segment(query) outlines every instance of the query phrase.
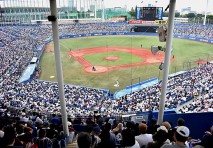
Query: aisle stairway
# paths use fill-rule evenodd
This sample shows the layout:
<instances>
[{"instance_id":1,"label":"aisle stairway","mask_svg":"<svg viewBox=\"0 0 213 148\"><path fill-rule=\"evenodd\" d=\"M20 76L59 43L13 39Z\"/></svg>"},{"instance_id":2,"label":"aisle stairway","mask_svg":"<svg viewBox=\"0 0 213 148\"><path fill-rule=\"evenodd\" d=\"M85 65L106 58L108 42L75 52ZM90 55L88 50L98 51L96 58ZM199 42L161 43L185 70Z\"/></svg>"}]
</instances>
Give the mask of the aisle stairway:
<instances>
[{"instance_id":1,"label":"aisle stairway","mask_svg":"<svg viewBox=\"0 0 213 148\"><path fill-rule=\"evenodd\" d=\"M77 148L77 140L75 136L73 139L73 142L72 143L67 145L66 148Z\"/></svg>"},{"instance_id":2,"label":"aisle stairway","mask_svg":"<svg viewBox=\"0 0 213 148\"><path fill-rule=\"evenodd\" d=\"M68 144L66 148L77 148L77 143L72 143L74 144Z\"/></svg>"}]
</instances>

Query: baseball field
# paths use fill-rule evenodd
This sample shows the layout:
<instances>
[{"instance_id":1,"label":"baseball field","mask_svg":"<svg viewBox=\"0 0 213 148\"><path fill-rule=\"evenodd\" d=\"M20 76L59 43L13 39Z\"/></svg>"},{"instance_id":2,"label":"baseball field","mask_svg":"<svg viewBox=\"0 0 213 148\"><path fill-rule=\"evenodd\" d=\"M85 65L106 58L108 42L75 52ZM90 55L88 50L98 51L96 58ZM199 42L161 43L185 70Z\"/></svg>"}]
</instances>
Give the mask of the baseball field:
<instances>
[{"instance_id":1,"label":"baseball field","mask_svg":"<svg viewBox=\"0 0 213 148\"><path fill-rule=\"evenodd\" d=\"M159 46L163 46L166 44L158 41L158 37L140 36L97 36L95 37L90 37L67 39L60 40L61 57L62 61L64 81L66 84L70 84L98 88L108 89L114 92L122 89L129 85L151 78L156 77L162 80L163 71L159 70L160 63L164 61L164 52L158 52L155 56L151 53L150 49L152 45ZM182 70L186 70L196 66L202 63L213 60L213 45L205 43L188 40L178 39L173 39L173 47L170 68L170 73L174 73ZM40 80L57 81L55 62L53 42L47 45L42 57L40 64L42 72L41 72ZM119 82L119 87L114 86L117 79Z\"/></svg>"}]
</instances>

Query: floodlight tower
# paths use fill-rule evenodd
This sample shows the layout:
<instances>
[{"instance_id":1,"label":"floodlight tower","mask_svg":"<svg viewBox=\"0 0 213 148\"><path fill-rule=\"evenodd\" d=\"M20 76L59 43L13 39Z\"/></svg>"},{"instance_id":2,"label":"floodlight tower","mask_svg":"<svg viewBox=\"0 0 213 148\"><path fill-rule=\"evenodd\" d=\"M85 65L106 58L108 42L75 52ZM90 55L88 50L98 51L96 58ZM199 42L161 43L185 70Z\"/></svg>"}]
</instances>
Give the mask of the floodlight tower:
<instances>
[{"instance_id":1,"label":"floodlight tower","mask_svg":"<svg viewBox=\"0 0 213 148\"><path fill-rule=\"evenodd\" d=\"M96 20L97 16L97 0L95 0L94 2L95 4L94 5L95 9L94 7L95 11L94 9L95 13L94 11L95 17Z\"/></svg>"},{"instance_id":2,"label":"floodlight tower","mask_svg":"<svg viewBox=\"0 0 213 148\"><path fill-rule=\"evenodd\" d=\"M86 0L84 0L84 20L86 17Z\"/></svg>"},{"instance_id":3,"label":"floodlight tower","mask_svg":"<svg viewBox=\"0 0 213 148\"><path fill-rule=\"evenodd\" d=\"M208 8L208 1L210 0L207 0L205 13L203 24L204 25L206 25L206 20Z\"/></svg>"},{"instance_id":4,"label":"floodlight tower","mask_svg":"<svg viewBox=\"0 0 213 148\"><path fill-rule=\"evenodd\" d=\"M102 0L101 6L102 8L102 21L106 20L105 19L105 11L104 0Z\"/></svg>"}]
</instances>

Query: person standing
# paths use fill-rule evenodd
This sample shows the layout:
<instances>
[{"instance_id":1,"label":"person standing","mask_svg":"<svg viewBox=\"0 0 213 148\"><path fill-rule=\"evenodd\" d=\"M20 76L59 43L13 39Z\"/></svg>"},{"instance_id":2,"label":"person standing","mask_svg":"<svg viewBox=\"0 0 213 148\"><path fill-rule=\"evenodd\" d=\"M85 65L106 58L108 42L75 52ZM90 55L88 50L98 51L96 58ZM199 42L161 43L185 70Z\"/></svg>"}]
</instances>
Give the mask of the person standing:
<instances>
[{"instance_id":1,"label":"person standing","mask_svg":"<svg viewBox=\"0 0 213 148\"><path fill-rule=\"evenodd\" d=\"M188 139L190 132L188 128L189 127L183 126L179 126L176 131L174 135L174 137L175 143L172 145L170 145L166 144L161 147L162 148L189 148L186 144L186 142Z\"/></svg>"},{"instance_id":2,"label":"person standing","mask_svg":"<svg viewBox=\"0 0 213 148\"><path fill-rule=\"evenodd\" d=\"M135 137L136 141L139 143L140 147L148 146L147 145L148 143L153 141L152 134L147 134L147 125L143 123L142 123L140 124L139 125L139 129L140 135L136 136Z\"/></svg>"}]
</instances>

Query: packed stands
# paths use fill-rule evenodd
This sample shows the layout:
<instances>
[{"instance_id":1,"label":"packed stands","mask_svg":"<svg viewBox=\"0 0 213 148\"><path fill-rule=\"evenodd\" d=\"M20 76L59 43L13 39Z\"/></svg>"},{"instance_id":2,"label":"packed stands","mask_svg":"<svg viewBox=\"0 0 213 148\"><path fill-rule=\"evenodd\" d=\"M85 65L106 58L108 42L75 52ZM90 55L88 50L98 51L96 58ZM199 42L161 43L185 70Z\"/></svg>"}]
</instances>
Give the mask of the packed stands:
<instances>
[{"instance_id":1,"label":"packed stands","mask_svg":"<svg viewBox=\"0 0 213 148\"><path fill-rule=\"evenodd\" d=\"M169 109L176 108L177 106L189 101L203 94L204 96L207 100L207 102L212 102L212 90L213 86L212 75L212 71L213 65L211 64L207 64L209 65L202 65L197 68L191 70L186 73L173 77L169 78L168 86L168 90L166 98L165 109ZM116 113L117 112L127 112L125 113L132 112L142 112L149 111L158 110L161 91L161 82L157 84L150 87L145 88L139 91L131 93L116 99L117 100L113 100L113 108L112 112ZM206 104L208 110L208 107L212 108L211 104ZM193 107L192 110L194 109Z\"/></svg>"},{"instance_id":2,"label":"packed stands","mask_svg":"<svg viewBox=\"0 0 213 148\"><path fill-rule=\"evenodd\" d=\"M177 35L186 36L200 38L209 40L213 40L213 26L199 25L183 24L177 24L174 29L174 34Z\"/></svg>"},{"instance_id":3,"label":"packed stands","mask_svg":"<svg viewBox=\"0 0 213 148\"><path fill-rule=\"evenodd\" d=\"M26 25L22 26L1 26L0 29L0 111L0 147L7 147L16 137L15 146L26 147L26 144L38 143L44 137L52 147L55 143L59 147L65 147L66 136L63 133L60 117L60 105L58 95L58 87L56 83L38 80L40 70L38 66L31 80L23 83L18 83L20 77L34 56L39 58L44 50L39 50L46 39L51 38L51 27L47 25ZM138 131L138 124L130 122L126 123L114 120L110 117L117 114L133 113L158 110L161 88L161 82L143 89L112 100L103 90L94 88L89 88L81 86L65 85L65 97L68 115L69 127L70 133L74 131L72 124L76 124L97 126L98 123L103 132L97 128L85 128L85 131L92 132L97 137L104 141L107 136L105 135L110 135L115 138L117 133L111 133L110 130L115 128L121 122L124 126L120 131L120 135L126 138L135 141L130 145L124 145L127 146L138 145L139 141L136 142L134 137L144 133L147 125L140 125L142 130ZM187 73L175 76L169 78L168 89L165 109L172 109L188 101L188 103L178 110L182 113L201 112L212 112L213 84L213 64L210 63L191 69ZM129 32L129 28L128 24L122 23L90 23L82 25L76 24L59 25L60 36L81 34L108 32ZM212 28L201 26L189 26L191 29L182 29L188 27L185 25L180 25L175 28L175 34L188 35L203 38L212 39ZM94 119L94 110L98 110L106 120L102 120ZM122 145L122 142L115 139L113 145ZM20 135L26 135L30 138L21 138ZM158 131L155 127L155 132L166 129L162 127ZM202 145L202 140L197 142ZM211 136L213 130L211 130L209 136ZM153 137L152 141L158 139ZM186 138L190 135L186 133ZM169 144L173 139L169 139ZM80 119L77 117L86 117ZM131 133L129 135L124 132ZM47 133L45 138L45 131ZM59 117L55 116L56 113ZM14 133L17 132L18 136ZM106 124L108 122L111 124Z\"/></svg>"},{"instance_id":4,"label":"packed stands","mask_svg":"<svg viewBox=\"0 0 213 148\"><path fill-rule=\"evenodd\" d=\"M0 28L1 42L1 61L1 95L0 99L2 105L17 107L25 107L32 110L40 110L45 113L46 111L59 113L59 109L60 107L58 97L57 84L52 82L48 82L37 80L40 71L38 67L33 76L33 80L28 82L19 84L18 81L23 71L34 57L38 57L38 59L44 50L38 50L47 38L51 38L51 27L48 25L26 25L24 26L4 26ZM121 97L116 100L111 100L102 90L77 86L65 85L65 95L69 112L68 114L72 116L81 115L88 115L92 114L92 110L97 109L104 113L108 110L108 114L119 113L140 112L154 110L158 110L158 105L160 94L161 83L159 83L154 85ZM212 96L212 76L211 78L212 71L208 70L212 68L212 63L199 68L198 73L195 68L191 70L186 74L170 77L169 82L169 91L167 94L166 109L176 108L176 107L198 96L203 92L200 90L201 85L208 85L209 93L202 96ZM59 26L60 36L68 35L106 32L129 32L129 25L125 23L111 23L106 23L67 24ZM181 27L187 27L185 26L177 26L174 31L178 33ZM202 75L208 75L210 79L206 83L206 77L199 77ZM191 26L191 30L197 30L198 27ZM200 73L200 68L205 70Z\"/></svg>"}]
</instances>

